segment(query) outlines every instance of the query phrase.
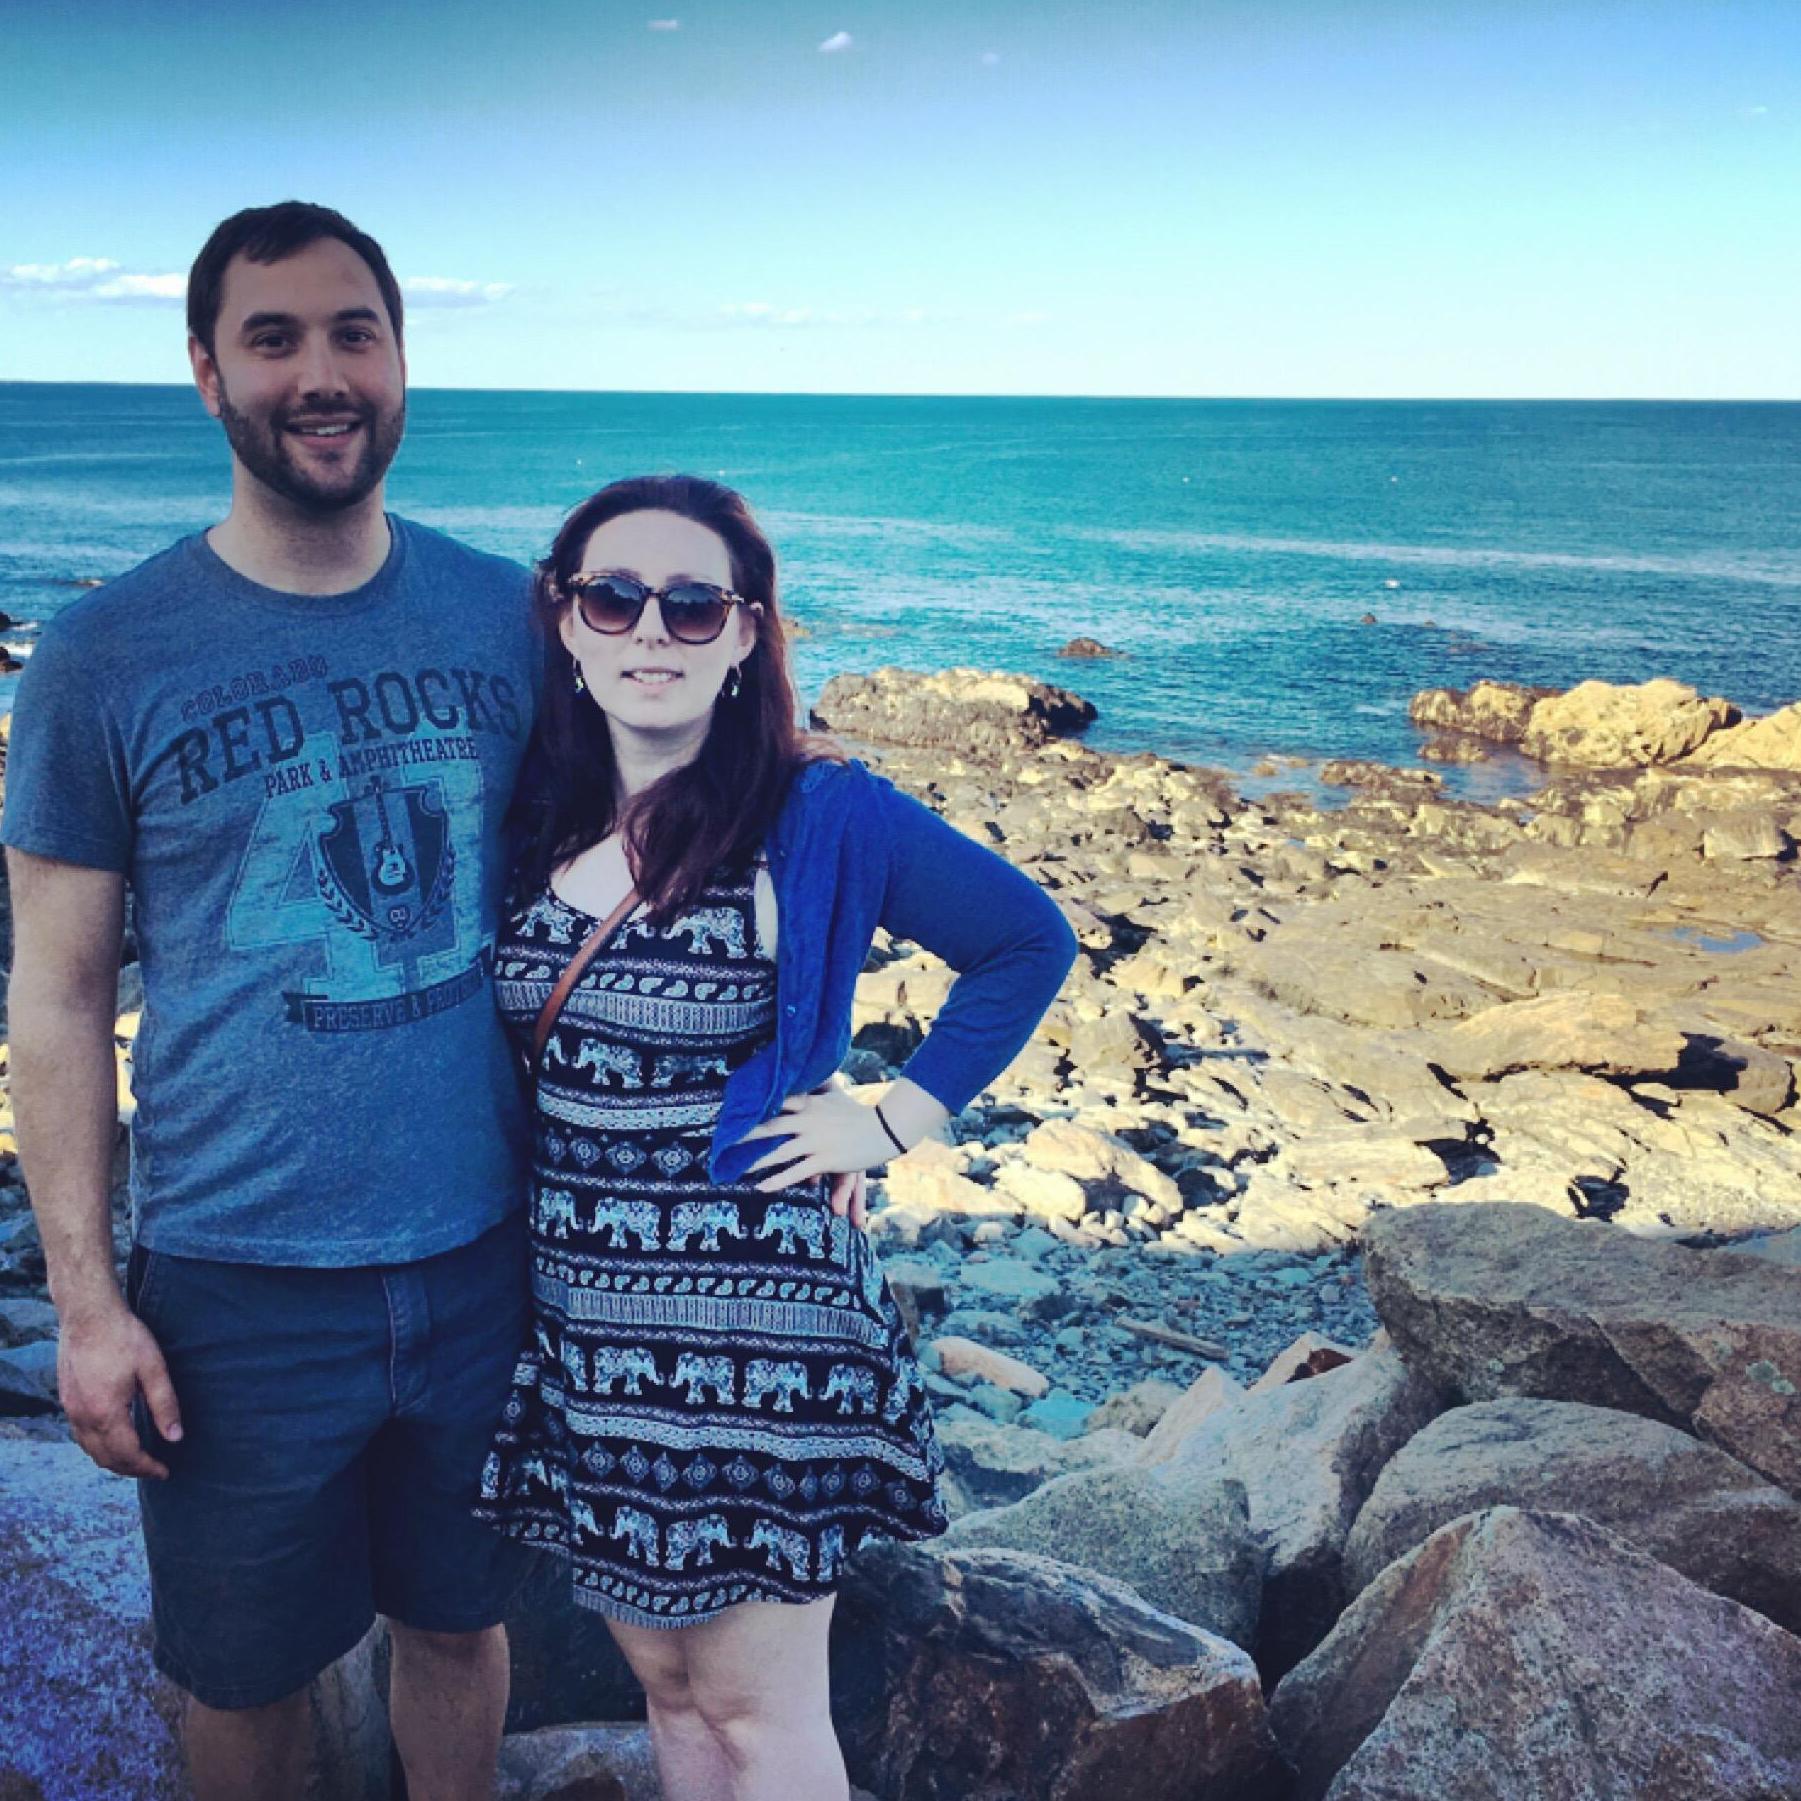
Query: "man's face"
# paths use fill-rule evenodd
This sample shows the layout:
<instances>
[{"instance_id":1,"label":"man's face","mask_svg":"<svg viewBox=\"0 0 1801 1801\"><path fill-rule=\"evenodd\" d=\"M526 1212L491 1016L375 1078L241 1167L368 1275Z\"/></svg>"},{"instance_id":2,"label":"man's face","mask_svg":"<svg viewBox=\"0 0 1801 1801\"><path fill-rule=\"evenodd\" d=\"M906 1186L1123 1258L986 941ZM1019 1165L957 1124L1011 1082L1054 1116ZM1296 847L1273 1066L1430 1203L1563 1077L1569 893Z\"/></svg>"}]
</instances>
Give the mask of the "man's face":
<instances>
[{"instance_id":1,"label":"man's face","mask_svg":"<svg viewBox=\"0 0 1801 1801\"><path fill-rule=\"evenodd\" d=\"M338 239L323 238L281 261L261 265L238 255L227 268L212 353L190 340L195 379L209 411L219 418L238 461L257 481L305 513L329 514L361 502L378 487L401 442L405 420L405 362L373 272L356 252Z\"/></svg>"}]
</instances>

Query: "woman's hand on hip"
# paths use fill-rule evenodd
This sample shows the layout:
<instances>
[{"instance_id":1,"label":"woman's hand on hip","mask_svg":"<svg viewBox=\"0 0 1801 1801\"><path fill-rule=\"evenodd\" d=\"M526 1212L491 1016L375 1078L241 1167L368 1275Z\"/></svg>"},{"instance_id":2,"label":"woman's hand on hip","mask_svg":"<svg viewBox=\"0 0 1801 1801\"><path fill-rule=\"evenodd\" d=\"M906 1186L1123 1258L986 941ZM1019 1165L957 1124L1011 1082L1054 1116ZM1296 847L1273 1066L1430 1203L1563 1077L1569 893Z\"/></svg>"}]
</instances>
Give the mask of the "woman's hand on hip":
<instances>
[{"instance_id":1,"label":"woman's hand on hip","mask_svg":"<svg viewBox=\"0 0 1801 1801\"><path fill-rule=\"evenodd\" d=\"M849 1212L853 1224L864 1224L864 1196L853 1180L895 1156L895 1146L870 1106L858 1101L842 1088L832 1088L789 1097L778 1114L745 1134L746 1140L781 1139L751 1166L750 1175L764 1175L757 1187L772 1193L825 1175L845 1179L832 1182L833 1212Z\"/></svg>"}]
</instances>

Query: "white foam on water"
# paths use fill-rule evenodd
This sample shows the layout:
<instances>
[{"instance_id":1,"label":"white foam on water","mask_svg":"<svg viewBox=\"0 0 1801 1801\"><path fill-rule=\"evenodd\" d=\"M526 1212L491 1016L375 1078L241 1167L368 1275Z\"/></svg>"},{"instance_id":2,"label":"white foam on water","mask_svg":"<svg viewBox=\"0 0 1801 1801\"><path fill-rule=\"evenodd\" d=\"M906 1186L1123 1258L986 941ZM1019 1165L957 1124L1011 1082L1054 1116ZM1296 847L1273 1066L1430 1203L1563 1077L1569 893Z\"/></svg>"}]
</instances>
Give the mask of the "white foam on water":
<instances>
[{"instance_id":1,"label":"white foam on water","mask_svg":"<svg viewBox=\"0 0 1801 1801\"><path fill-rule=\"evenodd\" d=\"M1139 528L1123 529L1064 526L1048 528L1054 535L1078 541L1102 543L1137 551L1285 555L1346 562L1380 562L1427 567L1489 569L1536 569L1716 580L1801 589L1801 554L1769 553L1746 555L1713 551L1689 556L1641 554L1590 554L1474 547L1371 543Z\"/></svg>"}]
</instances>

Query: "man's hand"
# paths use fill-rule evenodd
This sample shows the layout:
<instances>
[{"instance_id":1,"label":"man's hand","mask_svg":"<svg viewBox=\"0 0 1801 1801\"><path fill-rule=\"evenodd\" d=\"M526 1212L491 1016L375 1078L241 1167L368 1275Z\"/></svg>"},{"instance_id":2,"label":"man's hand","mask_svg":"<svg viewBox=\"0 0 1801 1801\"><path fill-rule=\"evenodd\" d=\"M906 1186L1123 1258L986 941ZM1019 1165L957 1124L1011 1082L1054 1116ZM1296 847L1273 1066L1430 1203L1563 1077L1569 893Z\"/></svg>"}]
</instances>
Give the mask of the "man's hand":
<instances>
[{"instance_id":1,"label":"man's hand","mask_svg":"<svg viewBox=\"0 0 1801 1801\"><path fill-rule=\"evenodd\" d=\"M169 1442L178 1442L182 1434L177 1401L160 1348L148 1330L120 1301L116 1306L65 1321L59 1344L58 1371L60 1394L76 1443L102 1468L121 1475L165 1479L167 1467L144 1451L132 1416L132 1402L141 1390L156 1430Z\"/></svg>"}]
</instances>

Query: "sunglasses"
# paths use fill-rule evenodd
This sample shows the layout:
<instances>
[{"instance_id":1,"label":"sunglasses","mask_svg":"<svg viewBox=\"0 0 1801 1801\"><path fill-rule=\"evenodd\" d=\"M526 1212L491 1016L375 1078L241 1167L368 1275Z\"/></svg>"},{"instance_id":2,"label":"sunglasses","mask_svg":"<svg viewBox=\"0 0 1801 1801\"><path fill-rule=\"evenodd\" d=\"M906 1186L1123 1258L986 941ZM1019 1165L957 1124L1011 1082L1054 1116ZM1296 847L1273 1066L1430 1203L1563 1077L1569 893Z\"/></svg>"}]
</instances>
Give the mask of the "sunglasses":
<instances>
[{"instance_id":1,"label":"sunglasses","mask_svg":"<svg viewBox=\"0 0 1801 1801\"><path fill-rule=\"evenodd\" d=\"M633 630L650 600L657 600L663 622L673 640L690 644L705 644L718 639L734 606L747 607L755 616L764 612L761 603L746 600L731 591L707 582L683 581L658 590L632 577L618 574L582 574L564 583L564 593L572 598L585 625L602 635L619 635Z\"/></svg>"}]
</instances>

